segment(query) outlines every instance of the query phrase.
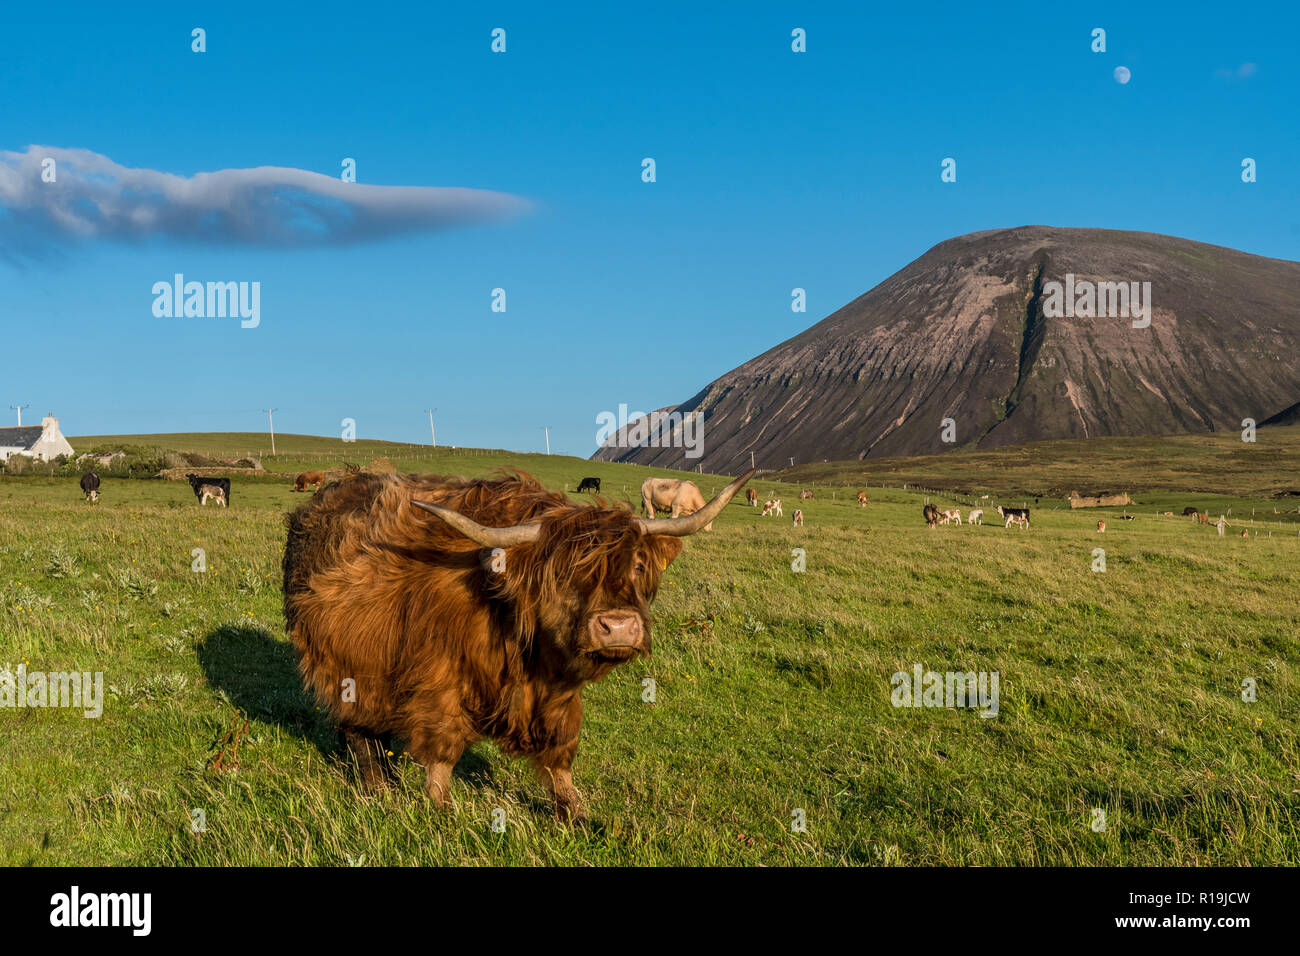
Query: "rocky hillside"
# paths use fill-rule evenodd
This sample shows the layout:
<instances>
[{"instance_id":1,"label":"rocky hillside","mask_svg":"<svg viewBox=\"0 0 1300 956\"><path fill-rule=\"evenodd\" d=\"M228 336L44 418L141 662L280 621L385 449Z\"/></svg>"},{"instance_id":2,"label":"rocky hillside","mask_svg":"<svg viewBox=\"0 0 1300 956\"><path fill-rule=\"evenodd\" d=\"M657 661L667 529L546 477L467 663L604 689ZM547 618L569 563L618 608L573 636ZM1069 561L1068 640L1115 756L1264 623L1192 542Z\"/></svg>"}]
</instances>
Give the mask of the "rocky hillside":
<instances>
[{"instance_id":1,"label":"rocky hillside","mask_svg":"<svg viewBox=\"0 0 1300 956\"><path fill-rule=\"evenodd\" d=\"M703 457L686 460L682 448L604 447L593 458L729 473L749 466L751 450L759 467L782 467L790 462L927 454L1051 439L1240 430L1242 419L1291 418L1300 395L1300 264L1157 234L1034 226L976 233L943 242L865 294L817 324L712 382L674 410L704 414ZM1150 321L1119 314L1117 292L1098 283L1149 283ZM1098 291L1089 314L1088 290Z\"/></svg>"}]
</instances>

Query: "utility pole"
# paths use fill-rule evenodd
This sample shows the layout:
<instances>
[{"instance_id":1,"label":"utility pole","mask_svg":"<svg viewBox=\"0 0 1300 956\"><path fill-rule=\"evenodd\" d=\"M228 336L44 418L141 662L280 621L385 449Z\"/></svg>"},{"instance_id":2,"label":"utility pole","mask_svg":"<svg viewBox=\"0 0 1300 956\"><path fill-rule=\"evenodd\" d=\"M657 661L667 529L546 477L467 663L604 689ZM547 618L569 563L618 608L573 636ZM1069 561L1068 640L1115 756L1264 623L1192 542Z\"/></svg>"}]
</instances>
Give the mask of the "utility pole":
<instances>
[{"instance_id":1,"label":"utility pole","mask_svg":"<svg viewBox=\"0 0 1300 956\"><path fill-rule=\"evenodd\" d=\"M546 435L546 453L548 456L552 453L550 451L549 438L549 426L544 426L544 430Z\"/></svg>"},{"instance_id":2,"label":"utility pole","mask_svg":"<svg viewBox=\"0 0 1300 956\"><path fill-rule=\"evenodd\" d=\"M11 410L15 410L17 413L17 423L21 428L21 415L24 408L30 407L30 403L23 405L10 406Z\"/></svg>"},{"instance_id":3,"label":"utility pole","mask_svg":"<svg viewBox=\"0 0 1300 956\"><path fill-rule=\"evenodd\" d=\"M271 450L272 456L276 455L273 419L273 412L277 409L271 408L265 410L268 414L270 426Z\"/></svg>"},{"instance_id":4,"label":"utility pole","mask_svg":"<svg viewBox=\"0 0 1300 956\"><path fill-rule=\"evenodd\" d=\"M429 409L425 411L429 414L430 427L431 429L431 438L432 446L436 448L436 434L434 430L434 422L433 415L436 409Z\"/></svg>"}]
</instances>

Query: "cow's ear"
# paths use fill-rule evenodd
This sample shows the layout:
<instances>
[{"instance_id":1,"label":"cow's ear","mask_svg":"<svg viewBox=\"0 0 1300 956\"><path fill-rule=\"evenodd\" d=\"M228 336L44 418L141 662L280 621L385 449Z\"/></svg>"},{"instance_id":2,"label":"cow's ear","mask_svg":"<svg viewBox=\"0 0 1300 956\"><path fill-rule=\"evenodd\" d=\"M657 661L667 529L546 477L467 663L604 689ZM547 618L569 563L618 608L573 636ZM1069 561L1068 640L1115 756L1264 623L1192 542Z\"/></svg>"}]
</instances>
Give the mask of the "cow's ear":
<instances>
[{"instance_id":1,"label":"cow's ear","mask_svg":"<svg viewBox=\"0 0 1300 956\"><path fill-rule=\"evenodd\" d=\"M661 572L667 569L668 565L680 555L684 546L683 539L678 537L662 535L653 535L648 538L653 559Z\"/></svg>"}]
</instances>

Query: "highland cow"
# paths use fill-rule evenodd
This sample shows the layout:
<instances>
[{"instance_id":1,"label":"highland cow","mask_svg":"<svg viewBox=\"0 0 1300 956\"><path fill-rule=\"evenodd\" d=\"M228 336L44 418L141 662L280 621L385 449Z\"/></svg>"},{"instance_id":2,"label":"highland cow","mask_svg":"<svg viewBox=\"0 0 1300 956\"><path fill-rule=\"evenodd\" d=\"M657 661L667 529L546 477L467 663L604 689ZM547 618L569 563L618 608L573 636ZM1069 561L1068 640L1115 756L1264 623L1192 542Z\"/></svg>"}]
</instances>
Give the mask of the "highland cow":
<instances>
[{"instance_id":1,"label":"highland cow","mask_svg":"<svg viewBox=\"0 0 1300 956\"><path fill-rule=\"evenodd\" d=\"M693 515L641 520L625 506L578 505L522 473L472 480L362 473L328 485L289 516L284 562L284 613L305 684L342 731L370 788L384 785L383 740L395 735L426 769L426 794L440 805L448 805L452 769L466 749L479 739L492 738L505 754L529 757L548 785L560 818L580 820L583 807L570 773L583 717L582 687L650 650L650 607L665 569L683 550L681 539L713 521L751 475L746 473Z\"/></svg>"},{"instance_id":2,"label":"highland cow","mask_svg":"<svg viewBox=\"0 0 1300 956\"><path fill-rule=\"evenodd\" d=\"M308 485L315 485L319 491L320 486L326 479L325 473L320 471L300 473L296 478L293 489L294 492L304 492Z\"/></svg>"},{"instance_id":3,"label":"highland cow","mask_svg":"<svg viewBox=\"0 0 1300 956\"><path fill-rule=\"evenodd\" d=\"M655 518L656 509L669 512L674 518L695 513L705 506L705 501L697 485L693 481L677 479L647 478L642 483L642 513L651 519ZM704 525L704 530L712 531L711 523Z\"/></svg>"},{"instance_id":4,"label":"highland cow","mask_svg":"<svg viewBox=\"0 0 1300 956\"><path fill-rule=\"evenodd\" d=\"M936 506L930 504L926 504L923 509L923 515L928 527L932 529L936 529L940 518L940 513Z\"/></svg>"}]
</instances>

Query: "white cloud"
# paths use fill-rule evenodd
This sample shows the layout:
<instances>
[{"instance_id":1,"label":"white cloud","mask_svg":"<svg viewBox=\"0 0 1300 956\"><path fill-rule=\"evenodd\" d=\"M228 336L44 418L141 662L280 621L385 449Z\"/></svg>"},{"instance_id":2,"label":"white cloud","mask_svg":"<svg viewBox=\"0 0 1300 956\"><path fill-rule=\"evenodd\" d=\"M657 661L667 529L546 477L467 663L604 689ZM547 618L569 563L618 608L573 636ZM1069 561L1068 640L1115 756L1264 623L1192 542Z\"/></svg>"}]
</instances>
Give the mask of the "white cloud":
<instances>
[{"instance_id":1,"label":"white cloud","mask_svg":"<svg viewBox=\"0 0 1300 956\"><path fill-rule=\"evenodd\" d=\"M1222 79L1246 79L1256 74L1258 70L1257 64L1253 62L1244 62L1234 69L1225 69L1223 68L1215 70L1215 76Z\"/></svg>"},{"instance_id":2,"label":"white cloud","mask_svg":"<svg viewBox=\"0 0 1300 956\"><path fill-rule=\"evenodd\" d=\"M511 218L531 208L528 200L509 194L475 189L417 186L388 186L344 182L336 177L294 168L268 166L201 173L186 177L149 169L130 169L90 150L29 146L25 152L0 151L0 235L9 256L76 239L144 240L155 237L216 244L290 248L330 246ZM56 182L42 179L42 162L48 158L55 160Z\"/></svg>"}]
</instances>

